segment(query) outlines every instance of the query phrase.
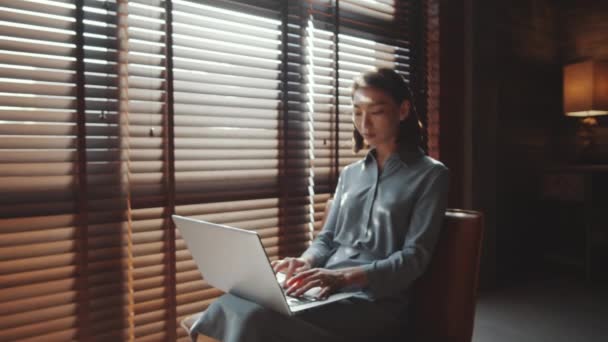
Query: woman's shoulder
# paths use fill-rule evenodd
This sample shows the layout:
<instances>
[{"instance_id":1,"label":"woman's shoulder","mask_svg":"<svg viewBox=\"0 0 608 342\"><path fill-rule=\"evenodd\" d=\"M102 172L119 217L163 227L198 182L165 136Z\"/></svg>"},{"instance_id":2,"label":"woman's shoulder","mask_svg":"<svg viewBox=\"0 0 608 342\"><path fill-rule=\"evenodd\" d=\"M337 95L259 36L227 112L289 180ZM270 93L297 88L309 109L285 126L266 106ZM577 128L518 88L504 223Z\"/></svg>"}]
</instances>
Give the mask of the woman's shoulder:
<instances>
[{"instance_id":1,"label":"woman's shoulder","mask_svg":"<svg viewBox=\"0 0 608 342\"><path fill-rule=\"evenodd\" d=\"M442 162L427 155L426 155L422 158L421 162L422 166L425 170L427 172L431 174L435 174L440 175L444 174L447 175L449 174L449 170Z\"/></svg>"},{"instance_id":2,"label":"woman's shoulder","mask_svg":"<svg viewBox=\"0 0 608 342\"><path fill-rule=\"evenodd\" d=\"M353 170L358 169L362 169L365 163L365 158L362 158L347 165L342 168L341 174L345 174L353 172Z\"/></svg>"}]
</instances>

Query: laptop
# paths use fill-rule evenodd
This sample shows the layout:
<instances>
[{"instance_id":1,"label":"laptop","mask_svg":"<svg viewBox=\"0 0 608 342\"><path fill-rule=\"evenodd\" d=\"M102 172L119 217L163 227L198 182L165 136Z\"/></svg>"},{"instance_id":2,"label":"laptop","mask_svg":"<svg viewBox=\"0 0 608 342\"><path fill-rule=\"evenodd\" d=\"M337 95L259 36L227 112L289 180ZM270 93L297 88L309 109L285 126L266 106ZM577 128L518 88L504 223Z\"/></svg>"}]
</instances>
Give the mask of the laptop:
<instances>
[{"instance_id":1,"label":"laptop","mask_svg":"<svg viewBox=\"0 0 608 342\"><path fill-rule=\"evenodd\" d=\"M325 299L317 299L315 295L319 293L320 287L312 288L299 297L291 297L286 295L281 285L285 277L282 273L275 274L258 234L254 231L250 231L185 217L173 215L173 219L198 267L206 281L211 285L223 291L257 303L265 307L287 315L293 315L299 312L351 297L355 292L336 293Z\"/></svg>"}]
</instances>

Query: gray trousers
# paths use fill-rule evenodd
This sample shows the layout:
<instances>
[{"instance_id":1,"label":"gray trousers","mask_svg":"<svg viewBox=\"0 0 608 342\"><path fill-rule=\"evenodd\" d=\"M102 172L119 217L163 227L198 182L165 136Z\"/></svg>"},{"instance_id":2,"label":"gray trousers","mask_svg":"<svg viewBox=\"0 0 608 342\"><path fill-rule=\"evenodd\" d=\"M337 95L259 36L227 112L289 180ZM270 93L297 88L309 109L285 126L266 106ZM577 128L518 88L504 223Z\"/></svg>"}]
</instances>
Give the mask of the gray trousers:
<instances>
[{"instance_id":1,"label":"gray trousers","mask_svg":"<svg viewBox=\"0 0 608 342\"><path fill-rule=\"evenodd\" d=\"M364 341L405 341L406 325L406 317L398 318L393 314L383 309L382 305L366 300L357 298L350 298L302 312L290 317L265 308L255 303L230 294L225 294L209 306L202 318L193 325L192 330L225 342L284 342L291 341L295 342Z\"/></svg>"}]
</instances>

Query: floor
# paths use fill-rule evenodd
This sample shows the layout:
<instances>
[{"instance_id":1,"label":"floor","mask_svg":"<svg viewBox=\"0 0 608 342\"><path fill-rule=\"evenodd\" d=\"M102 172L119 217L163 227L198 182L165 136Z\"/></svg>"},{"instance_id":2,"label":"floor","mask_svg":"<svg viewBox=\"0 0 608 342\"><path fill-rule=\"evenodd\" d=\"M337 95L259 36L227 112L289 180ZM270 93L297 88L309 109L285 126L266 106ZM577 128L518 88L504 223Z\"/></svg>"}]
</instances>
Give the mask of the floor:
<instances>
[{"instance_id":1,"label":"floor","mask_svg":"<svg viewBox=\"0 0 608 342\"><path fill-rule=\"evenodd\" d=\"M545 276L541 279L534 279L523 281L518 286L509 286L497 290L481 292L479 296L476 314L473 342L565 342L570 341L583 342L587 341L600 342L608 341L608 283L587 285L584 281L571 277L559 276Z\"/></svg>"}]
</instances>

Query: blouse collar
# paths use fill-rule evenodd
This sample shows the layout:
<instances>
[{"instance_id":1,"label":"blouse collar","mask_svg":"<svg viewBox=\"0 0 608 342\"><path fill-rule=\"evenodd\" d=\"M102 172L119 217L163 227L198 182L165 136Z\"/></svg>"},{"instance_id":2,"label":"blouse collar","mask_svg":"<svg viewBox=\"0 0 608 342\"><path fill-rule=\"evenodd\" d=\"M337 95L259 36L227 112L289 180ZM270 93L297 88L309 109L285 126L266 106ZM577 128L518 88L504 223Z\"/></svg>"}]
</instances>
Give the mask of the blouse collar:
<instances>
[{"instance_id":1,"label":"blouse collar","mask_svg":"<svg viewBox=\"0 0 608 342\"><path fill-rule=\"evenodd\" d=\"M419 147L405 147L399 148L397 152L392 153L387 159L387 161L393 158L398 158L405 166L410 167L412 164L425 155L424 151ZM365 158L365 162L366 164L376 159L376 148L371 148L368 152Z\"/></svg>"}]
</instances>

